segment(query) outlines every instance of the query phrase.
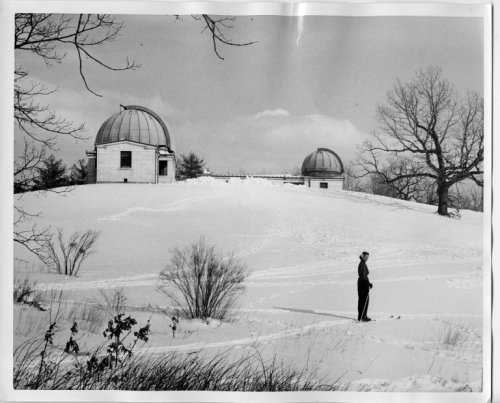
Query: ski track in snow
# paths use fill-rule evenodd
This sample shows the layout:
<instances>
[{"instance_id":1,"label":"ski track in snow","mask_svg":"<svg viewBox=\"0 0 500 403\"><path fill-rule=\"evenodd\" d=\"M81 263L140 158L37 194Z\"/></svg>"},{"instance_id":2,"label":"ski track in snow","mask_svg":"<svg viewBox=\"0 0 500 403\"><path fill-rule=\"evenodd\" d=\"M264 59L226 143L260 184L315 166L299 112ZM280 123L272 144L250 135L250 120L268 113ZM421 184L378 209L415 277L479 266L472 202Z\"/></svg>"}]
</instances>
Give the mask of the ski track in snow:
<instances>
[{"instance_id":1,"label":"ski track in snow","mask_svg":"<svg viewBox=\"0 0 500 403\"><path fill-rule=\"evenodd\" d=\"M339 280L335 278L338 275L343 274L352 273L352 269L313 273L304 271L312 266L304 265L302 270L287 274L281 274L283 269L281 267L277 273L266 275L266 273L253 273L248 277L247 284L250 287L290 287L308 285L346 285L353 284L353 280ZM112 288L119 287L155 286L158 282L158 274L149 274L97 280L75 280L57 283L40 282L37 286L38 290L49 289L64 290L75 289ZM440 279L445 279L449 287L458 288L470 288L474 286L482 287L482 274L468 271L451 274L430 274L384 278L377 279L377 283L390 283L410 281L424 281ZM301 278L307 277L309 278L315 276L328 276L331 278L324 278L316 280L305 281ZM400 265L394 264L393 267L397 267ZM315 267L323 267L321 264Z\"/></svg>"},{"instance_id":2,"label":"ski track in snow","mask_svg":"<svg viewBox=\"0 0 500 403\"><path fill-rule=\"evenodd\" d=\"M205 196L203 197L193 197L181 199L173 202L163 207L157 208L145 207L141 206L128 208L123 211L119 213L98 218L98 221L117 221L127 217L128 216L135 213L168 213L176 211L186 210L192 207L193 203L201 203L205 202L211 198L215 198L217 196Z\"/></svg>"},{"instance_id":3,"label":"ski track in snow","mask_svg":"<svg viewBox=\"0 0 500 403\"><path fill-rule=\"evenodd\" d=\"M459 362L476 363L475 356L473 353L467 353L463 351L457 351L442 349L436 350L435 343L416 342L412 341L390 340L368 334L359 333L359 327L372 326L376 323L368 324L358 323L353 319L342 319L333 321L324 321L268 334L261 335L256 332L249 337L222 341L193 343L171 346L151 347L139 349L138 352L159 354L174 351L188 351L218 348L226 348L249 345L266 344L286 338L303 336L313 331L320 331L343 325L347 325L346 336L360 336L366 340L402 349L419 350L423 352L432 352L441 357L452 359ZM441 317L451 317L455 318L459 317L480 318L482 315L467 315L447 314L443 315L427 314L402 314L400 319L390 318L388 313L381 316L377 315L376 322L418 319L442 320ZM324 311L315 311L315 313L332 313ZM337 314L346 314L345 312L334 312ZM354 315L352 312L347 314Z\"/></svg>"}]
</instances>

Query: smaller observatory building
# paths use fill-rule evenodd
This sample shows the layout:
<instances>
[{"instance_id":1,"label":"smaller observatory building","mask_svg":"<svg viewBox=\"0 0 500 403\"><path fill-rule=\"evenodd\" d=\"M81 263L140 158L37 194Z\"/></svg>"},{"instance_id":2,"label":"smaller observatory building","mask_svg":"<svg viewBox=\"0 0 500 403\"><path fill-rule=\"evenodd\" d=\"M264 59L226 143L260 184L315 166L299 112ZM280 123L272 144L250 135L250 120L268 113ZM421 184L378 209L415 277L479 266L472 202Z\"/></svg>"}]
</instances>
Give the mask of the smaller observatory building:
<instances>
[{"instance_id":1,"label":"smaller observatory building","mask_svg":"<svg viewBox=\"0 0 500 403\"><path fill-rule=\"evenodd\" d=\"M310 154L304 159L301 170L305 185L312 188L332 189L343 190L343 179L344 169L343 164L339 156L332 150L325 148L318 148L317 150Z\"/></svg>"},{"instance_id":2,"label":"smaller observatory building","mask_svg":"<svg viewBox=\"0 0 500 403\"><path fill-rule=\"evenodd\" d=\"M169 183L175 181L175 153L171 135L164 121L154 112L142 106L131 105L129 106L121 106L122 110L108 118L101 126L95 138L94 150L87 151L89 183L111 183L115 182L146 183Z\"/></svg>"}]
</instances>

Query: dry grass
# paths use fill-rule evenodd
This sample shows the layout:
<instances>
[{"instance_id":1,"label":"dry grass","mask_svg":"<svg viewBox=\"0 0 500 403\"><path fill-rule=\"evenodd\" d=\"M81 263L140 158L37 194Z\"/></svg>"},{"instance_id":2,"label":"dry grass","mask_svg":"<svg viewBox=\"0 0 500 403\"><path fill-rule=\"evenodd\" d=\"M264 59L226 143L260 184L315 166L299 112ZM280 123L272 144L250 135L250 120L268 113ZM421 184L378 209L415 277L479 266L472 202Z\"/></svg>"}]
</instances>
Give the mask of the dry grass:
<instances>
[{"instance_id":1,"label":"dry grass","mask_svg":"<svg viewBox=\"0 0 500 403\"><path fill-rule=\"evenodd\" d=\"M448 325L444 327L446 328L440 330L438 337L439 343L446 346L450 346L454 347L458 345L463 341L464 341L465 337L464 333L460 331L461 330L452 326Z\"/></svg>"},{"instance_id":2,"label":"dry grass","mask_svg":"<svg viewBox=\"0 0 500 403\"><path fill-rule=\"evenodd\" d=\"M45 302L51 304L48 312L41 312L27 305L16 306L17 314L15 332L19 342L14 354L14 370L13 385L17 389L72 390L104 389L125 390L202 390L225 391L287 391L336 390L340 388L338 380L329 382L318 376L316 371L305 366L299 369L282 361L275 354L270 360L264 360L258 351L236 358L228 351L211 358L203 356L204 352L159 354L139 353L125 353L111 365L101 365L117 340L106 338L101 345L83 353L64 351L65 337L77 342L80 338L70 331L70 326L98 334L106 333L106 323L111 313L124 312L126 299L122 289L114 289L102 295L101 301L89 301L83 304L64 300L63 293L53 291L43 295ZM129 341L122 346L130 349Z\"/></svg>"},{"instance_id":3,"label":"dry grass","mask_svg":"<svg viewBox=\"0 0 500 403\"><path fill-rule=\"evenodd\" d=\"M45 323L49 326L37 336L27 340L16 349L14 355L14 376L13 381L15 389L74 390L101 390L105 389L122 390L184 390L241 391L289 391L336 390L340 388L338 381L329 382L317 376L317 372L306 368L298 369L283 362L275 354L270 360L264 360L258 351L238 358L231 356L230 351L219 354L212 358L203 357L202 352L182 354L173 352L166 354L132 353L137 340L124 344L115 337L107 339L108 347L104 344L83 355L70 353L57 344L57 332L60 336L63 330L69 335L69 331L58 324L58 320L62 320L64 309L59 305ZM147 343L148 337L140 338L141 328L133 336ZM115 347L122 345L126 347L123 352ZM71 336L75 337L75 333L71 328ZM130 319L133 325L136 320ZM113 358L110 365L109 357ZM107 332L111 329L108 324ZM149 321L147 327L149 333Z\"/></svg>"},{"instance_id":4,"label":"dry grass","mask_svg":"<svg viewBox=\"0 0 500 403\"><path fill-rule=\"evenodd\" d=\"M74 303L68 306L64 318L71 322L77 322L80 324L81 328L87 330L92 333L97 334L101 332L103 326L108 319L108 312L100 305L90 302L85 303Z\"/></svg>"},{"instance_id":5,"label":"dry grass","mask_svg":"<svg viewBox=\"0 0 500 403\"><path fill-rule=\"evenodd\" d=\"M474 352L478 352L482 351L482 337L471 327L465 324L445 322L436 332L435 340L438 345L447 349L458 350L465 350Z\"/></svg>"},{"instance_id":6,"label":"dry grass","mask_svg":"<svg viewBox=\"0 0 500 403\"><path fill-rule=\"evenodd\" d=\"M79 357L69 357L62 352L45 356L45 361L41 374L40 355L31 350L29 357L16 356L14 374L14 385L16 389L83 390L101 390L105 389L143 391L165 391L169 390L190 391L204 390L215 391L330 391L340 389L340 384L329 383L312 372L288 367L276 357L263 362L259 356L249 355L236 361L230 361L225 353L210 359L203 359L198 353L192 354L138 355L124 361L121 365L101 370L90 370L86 360ZM25 365L28 360L33 365Z\"/></svg>"},{"instance_id":7,"label":"dry grass","mask_svg":"<svg viewBox=\"0 0 500 403\"><path fill-rule=\"evenodd\" d=\"M37 334L39 334L45 330L47 326L47 317L46 313L37 310L27 305L22 305L14 308L15 321L14 322L14 337L20 337L23 339L32 337Z\"/></svg>"}]
</instances>

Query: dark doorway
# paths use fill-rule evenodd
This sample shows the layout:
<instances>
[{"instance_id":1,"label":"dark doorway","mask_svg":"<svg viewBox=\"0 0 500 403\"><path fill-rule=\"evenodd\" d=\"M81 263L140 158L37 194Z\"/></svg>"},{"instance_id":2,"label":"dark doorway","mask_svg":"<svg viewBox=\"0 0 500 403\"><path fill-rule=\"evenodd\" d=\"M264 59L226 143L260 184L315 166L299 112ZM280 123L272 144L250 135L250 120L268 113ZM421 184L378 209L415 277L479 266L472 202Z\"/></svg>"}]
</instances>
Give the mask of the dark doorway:
<instances>
[{"instance_id":1,"label":"dark doorway","mask_svg":"<svg viewBox=\"0 0 500 403\"><path fill-rule=\"evenodd\" d=\"M159 163L159 175L162 176L166 176L168 173L168 161L164 161L160 160Z\"/></svg>"},{"instance_id":2,"label":"dark doorway","mask_svg":"<svg viewBox=\"0 0 500 403\"><path fill-rule=\"evenodd\" d=\"M320 188L327 189L328 187L328 183L326 182L320 182Z\"/></svg>"}]
</instances>

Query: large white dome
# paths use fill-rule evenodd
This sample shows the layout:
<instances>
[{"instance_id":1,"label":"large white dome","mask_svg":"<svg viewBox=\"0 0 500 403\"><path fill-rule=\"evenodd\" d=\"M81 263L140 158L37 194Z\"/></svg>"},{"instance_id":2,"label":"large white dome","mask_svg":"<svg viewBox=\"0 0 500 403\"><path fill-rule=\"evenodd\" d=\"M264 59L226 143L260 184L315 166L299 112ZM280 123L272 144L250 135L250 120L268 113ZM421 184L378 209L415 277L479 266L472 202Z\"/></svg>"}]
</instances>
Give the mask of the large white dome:
<instances>
[{"instance_id":1,"label":"large white dome","mask_svg":"<svg viewBox=\"0 0 500 403\"><path fill-rule=\"evenodd\" d=\"M142 106L131 105L129 106L124 106L122 111L113 115L102 124L97 134L95 141L95 145L111 143L127 140L143 144L158 146L165 146L171 151L173 151L173 146L170 135L166 125L160 117L154 112Z\"/></svg>"},{"instance_id":2,"label":"large white dome","mask_svg":"<svg viewBox=\"0 0 500 403\"><path fill-rule=\"evenodd\" d=\"M344 170L342 162L339 156L332 150L325 148L318 148L317 150L306 157L302 165L302 176L319 177L333 177L341 175Z\"/></svg>"}]
</instances>

